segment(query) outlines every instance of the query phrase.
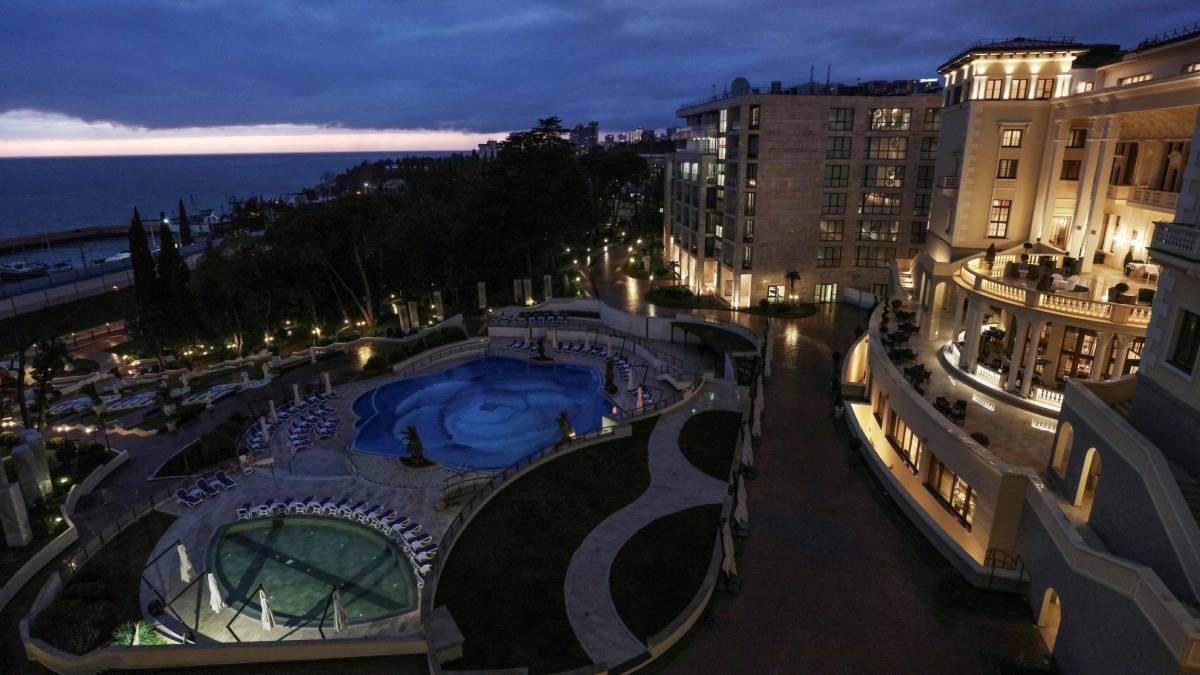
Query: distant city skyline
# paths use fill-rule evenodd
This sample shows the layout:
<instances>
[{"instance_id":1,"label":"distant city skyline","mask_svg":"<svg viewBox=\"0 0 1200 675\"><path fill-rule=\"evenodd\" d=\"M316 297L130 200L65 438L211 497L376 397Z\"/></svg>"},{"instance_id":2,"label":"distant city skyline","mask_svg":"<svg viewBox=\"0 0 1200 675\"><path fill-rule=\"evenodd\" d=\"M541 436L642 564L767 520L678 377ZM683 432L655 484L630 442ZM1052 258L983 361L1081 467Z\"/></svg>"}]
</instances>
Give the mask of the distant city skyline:
<instances>
[{"instance_id":1,"label":"distant city skyline","mask_svg":"<svg viewBox=\"0 0 1200 675\"><path fill-rule=\"evenodd\" d=\"M0 156L467 149L554 114L568 126L598 120L602 134L641 127L661 129L673 125L673 111L700 91L721 92L736 75L758 84L807 82L811 66L821 81L829 64L835 81L930 77L941 60L978 38L1063 33L1133 47L1139 40L1196 19L1194 9L1176 1L1156 0L1138 5L1062 0L1038 7L994 7L985 15L967 0L935 0L916 6L866 0L851 11L757 1L735 5L703 2L609 3L576 8L547 2L419 4L265 2L245 5L228 2L193 4L138 1L116 5L14 0L0 10L0 59L15 66L0 71Z\"/></svg>"}]
</instances>

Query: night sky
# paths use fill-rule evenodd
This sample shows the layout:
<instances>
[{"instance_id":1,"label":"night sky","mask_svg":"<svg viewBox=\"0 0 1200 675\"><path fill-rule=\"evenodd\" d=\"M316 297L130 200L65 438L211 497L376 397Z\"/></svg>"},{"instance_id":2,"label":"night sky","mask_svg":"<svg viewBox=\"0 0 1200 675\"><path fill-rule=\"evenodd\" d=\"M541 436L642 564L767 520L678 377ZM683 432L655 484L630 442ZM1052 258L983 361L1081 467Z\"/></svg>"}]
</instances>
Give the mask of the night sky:
<instances>
[{"instance_id":1,"label":"night sky","mask_svg":"<svg viewBox=\"0 0 1200 675\"><path fill-rule=\"evenodd\" d=\"M1054 0L1047 2L981 3L976 0L806 2L723 1L719 2L564 2L423 0L308 2L286 0L145 2L114 0L3 0L0 13L0 154L13 154L13 140L123 139L143 135L160 139L183 133L221 136L327 133L326 127L400 131L437 130L458 132L465 145L475 137L529 126L537 117L555 114L569 124L596 119L605 130L671 126L676 105L721 89L736 75L758 84L806 82L811 64L823 81L826 63L832 63L834 81L931 77L939 64L977 38L1062 35L1132 47L1144 37L1200 19L1196 4L1188 1ZM448 143L456 133L430 137Z\"/></svg>"}]
</instances>

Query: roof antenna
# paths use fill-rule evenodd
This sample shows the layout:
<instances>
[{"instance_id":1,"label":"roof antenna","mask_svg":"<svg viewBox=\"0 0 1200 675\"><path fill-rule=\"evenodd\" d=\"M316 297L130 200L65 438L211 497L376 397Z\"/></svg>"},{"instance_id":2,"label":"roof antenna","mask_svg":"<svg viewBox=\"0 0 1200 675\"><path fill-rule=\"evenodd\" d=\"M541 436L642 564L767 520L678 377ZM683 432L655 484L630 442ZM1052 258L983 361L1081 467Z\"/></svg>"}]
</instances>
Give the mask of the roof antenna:
<instances>
[{"instance_id":1,"label":"roof antenna","mask_svg":"<svg viewBox=\"0 0 1200 675\"><path fill-rule=\"evenodd\" d=\"M810 87L809 94L811 95L815 93L814 67L814 66L810 65Z\"/></svg>"},{"instance_id":2,"label":"roof antenna","mask_svg":"<svg viewBox=\"0 0 1200 675\"><path fill-rule=\"evenodd\" d=\"M825 93L827 96L830 92L830 84L831 68L831 64L827 64L827 75L825 85Z\"/></svg>"}]
</instances>

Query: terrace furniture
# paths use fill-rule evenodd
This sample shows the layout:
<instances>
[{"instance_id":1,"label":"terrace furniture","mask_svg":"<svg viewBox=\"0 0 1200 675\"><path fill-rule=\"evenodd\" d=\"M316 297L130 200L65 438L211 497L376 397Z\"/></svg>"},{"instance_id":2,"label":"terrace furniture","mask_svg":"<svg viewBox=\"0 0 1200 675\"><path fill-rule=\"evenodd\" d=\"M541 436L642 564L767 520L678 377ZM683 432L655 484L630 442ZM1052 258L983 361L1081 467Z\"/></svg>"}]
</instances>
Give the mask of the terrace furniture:
<instances>
[{"instance_id":1,"label":"terrace furniture","mask_svg":"<svg viewBox=\"0 0 1200 675\"><path fill-rule=\"evenodd\" d=\"M934 405L937 410L944 415L949 416L951 412L952 407L948 399L939 395L935 400Z\"/></svg>"},{"instance_id":2,"label":"terrace furniture","mask_svg":"<svg viewBox=\"0 0 1200 675\"><path fill-rule=\"evenodd\" d=\"M410 548L414 553L431 548L435 548L438 546L433 542L432 537L428 537L419 541L410 543Z\"/></svg>"},{"instance_id":3,"label":"terrace furniture","mask_svg":"<svg viewBox=\"0 0 1200 675\"><path fill-rule=\"evenodd\" d=\"M218 470L215 475L215 480L226 489L235 487L237 483L228 477L223 470Z\"/></svg>"},{"instance_id":4,"label":"terrace furniture","mask_svg":"<svg viewBox=\"0 0 1200 675\"><path fill-rule=\"evenodd\" d=\"M333 499L332 497L326 497L317 502L310 503L307 509L308 513L316 514L320 514L325 512L328 506L332 503Z\"/></svg>"},{"instance_id":5,"label":"terrace furniture","mask_svg":"<svg viewBox=\"0 0 1200 675\"><path fill-rule=\"evenodd\" d=\"M327 505L324 509L324 515L338 515L343 508L350 502L349 498L343 497L335 504Z\"/></svg>"},{"instance_id":6,"label":"terrace furniture","mask_svg":"<svg viewBox=\"0 0 1200 675\"><path fill-rule=\"evenodd\" d=\"M250 518L254 507L251 502L247 502L237 509L237 516L239 520L246 520Z\"/></svg>"},{"instance_id":7,"label":"terrace furniture","mask_svg":"<svg viewBox=\"0 0 1200 675\"><path fill-rule=\"evenodd\" d=\"M426 535L423 532L421 525L416 525L401 533L401 537L407 542L411 542Z\"/></svg>"},{"instance_id":8,"label":"terrace furniture","mask_svg":"<svg viewBox=\"0 0 1200 675\"><path fill-rule=\"evenodd\" d=\"M954 404L951 413L951 419L955 422L961 425L965 420L967 405L966 401L962 399L957 399Z\"/></svg>"},{"instance_id":9,"label":"terrace furniture","mask_svg":"<svg viewBox=\"0 0 1200 675\"><path fill-rule=\"evenodd\" d=\"M433 540L432 536L425 534L427 535L418 535L412 540L406 540L410 547L411 548L419 548L431 545L433 544Z\"/></svg>"},{"instance_id":10,"label":"terrace furniture","mask_svg":"<svg viewBox=\"0 0 1200 675\"><path fill-rule=\"evenodd\" d=\"M309 503L313 501L313 497L310 496L303 499L294 499L290 500L287 506L287 512L294 514L300 513L306 510Z\"/></svg>"},{"instance_id":11,"label":"terrace furniture","mask_svg":"<svg viewBox=\"0 0 1200 675\"><path fill-rule=\"evenodd\" d=\"M383 507L379 505L374 505L361 513L358 517L359 523L366 523L371 518L381 511Z\"/></svg>"},{"instance_id":12,"label":"terrace furniture","mask_svg":"<svg viewBox=\"0 0 1200 675\"><path fill-rule=\"evenodd\" d=\"M202 499L192 495L181 488L176 490L176 495L178 502L190 508L193 508L201 503Z\"/></svg>"},{"instance_id":13,"label":"terrace furniture","mask_svg":"<svg viewBox=\"0 0 1200 675\"><path fill-rule=\"evenodd\" d=\"M211 486L203 479L198 479L195 485L205 497L215 497L219 492Z\"/></svg>"},{"instance_id":14,"label":"terrace furniture","mask_svg":"<svg viewBox=\"0 0 1200 675\"><path fill-rule=\"evenodd\" d=\"M380 514L370 516L370 520L374 524L381 524L387 519L395 515L396 513L395 511L390 509Z\"/></svg>"},{"instance_id":15,"label":"terrace furniture","mask_svg":"<svg viewBox=\"0 0 1200 675\"><path fill-rule=\"evenodd\" d=\"M420 552L415 555L416 561L422 563L432 561L437 557L438 548L436 544Z\"/></svg>"},{"instance_id":16,"label":"terrace furniture","mask_svg":"<svg viewBox=\"0 0 1200 675\"><path fill-rule=\"evenodd\" d=\"M363 499L350 506L343 506L339 509L338 514L339 516L347 518L355 518L357 512L367 504Z\"/></svg>"},{"instance_id":17,"label":"terrace furniture","mask_svg":"<svg viewBox=\"0 0 1200 675\"><path fill-rule=\"evenodd\" d=\"M418 574L423 577L427 576L432 569L432 565L427 563L419 566L417 570Z\"/></svg>"},{"instance_id":18,"label":"terrace furniture","mask_svg":"<svg viewBox=\"0 0 1200 675\"><path fill-rule=\"evenodd\" d=\"M267 517L271 515L276 505L276 500L270 497L267 501L257 507L257 512L260 517Z\"/></svg>"},{"instance_id":19,"label":"terrace furniture","mask_svg":"<svg viewBox=\"0 0 1200 675\"><path fill-rule=\"evenodd\" d=\"M1137 297L1137 304L1143 304L1148 305L1152 304L1155 294L1155 289L1144 288L1138 290Z\"/></svg>"}]
</instances>

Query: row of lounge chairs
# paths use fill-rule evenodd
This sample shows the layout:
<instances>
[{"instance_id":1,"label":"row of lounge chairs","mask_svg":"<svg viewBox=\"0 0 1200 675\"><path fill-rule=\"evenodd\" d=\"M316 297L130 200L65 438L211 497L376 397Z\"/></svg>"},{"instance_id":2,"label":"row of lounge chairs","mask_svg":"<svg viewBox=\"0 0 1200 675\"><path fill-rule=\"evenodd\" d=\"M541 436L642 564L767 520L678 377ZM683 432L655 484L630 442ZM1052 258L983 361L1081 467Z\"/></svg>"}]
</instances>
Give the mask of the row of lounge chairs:
<instances>
[{"instance_id":1,"label":"row of lounge chairs","mask_svg":"<svg viewBox=\"0 0 1200 675\"><path fill-rule=\"evenodd\" d=\"M288 432L288 440L293 452L312 447L314 433L321 438L330 438L337 434L340 422L333 409L321 403L311 412L305 415L293 424Z\"/></svg>"},{"instance_id":2,"label":"row of lounge chairs","mask_svg":"<svg viewBox=\"0 0 1200 675\"><path fill-rule=\"evenodd\" d=\"M515 313L506 313L502 312L494 315L496 320L510 322L523 322L533 324L560 324L569 321L569 316L564 312L540 311L524 311Z\"/></svg>"},{"instance_id":3,"label":"row of lounge chairs","mask_svg":"<svg viewBox=\"0 0 1200 675\"><path fill-rule=\"evenodd\" d=\"M323 406L324 402L336 396L336 392L328 394L315 394L305 397L299 405L288 403L277 409L276 414L278 421L272 420L267 420L267 435L264 439L259 425L255 425L246 435L243 445L246 449L252 452L258 452L267 450L276 432L286 426L292 418L310 414L314 407Z\"/></svg>"},{"instance_id":4,"label":"row of lounge chairs","mask_svg":"<svg viewBox=\"0 0 1200 675\"><path fill-rule=\"evenodd\" d=\"M610 355L604 346L594 343L589 346L585 343L563 341L559 343L557 352L580 354L606 360ZM614 351L612 356L616 373L623 379L631 381L632 367L620 351Z\"/></svg>"},{"instance_id":5,"label":"row of lounge chairs","mask_svg":"<svg viewBox=\"0 0 1200 675\"><path fill-rule=\"evenodd\" d=\"M423 531L421 525L395 511L378 504L370 505L364 499L353 503L346 496L336 501L331 496L320 500L310 496L302 499L289 497L277 501L273 497L259 504L248 502L237 509L238 520L281 515L316 515L345 518L372 528L403 544L422 567L419 571L423 576L428 570L429 564L437 557L438 547L431 536Z\"/></svg>"},{"instance_id":6,"label":"row of lounge chairs","mask_svg":"<svg viewBox=\"0 0 1200 675\"><path fill-rule=\"evenodd\" d=\"M217 497L221 492L237 487L237 483L228 477L223 470L218 470L212 479L199 478L194 484L185 488L181 488L176 491L177 502L191 509L200 504L204 499Z\"/></svg>"}]
</instances>

